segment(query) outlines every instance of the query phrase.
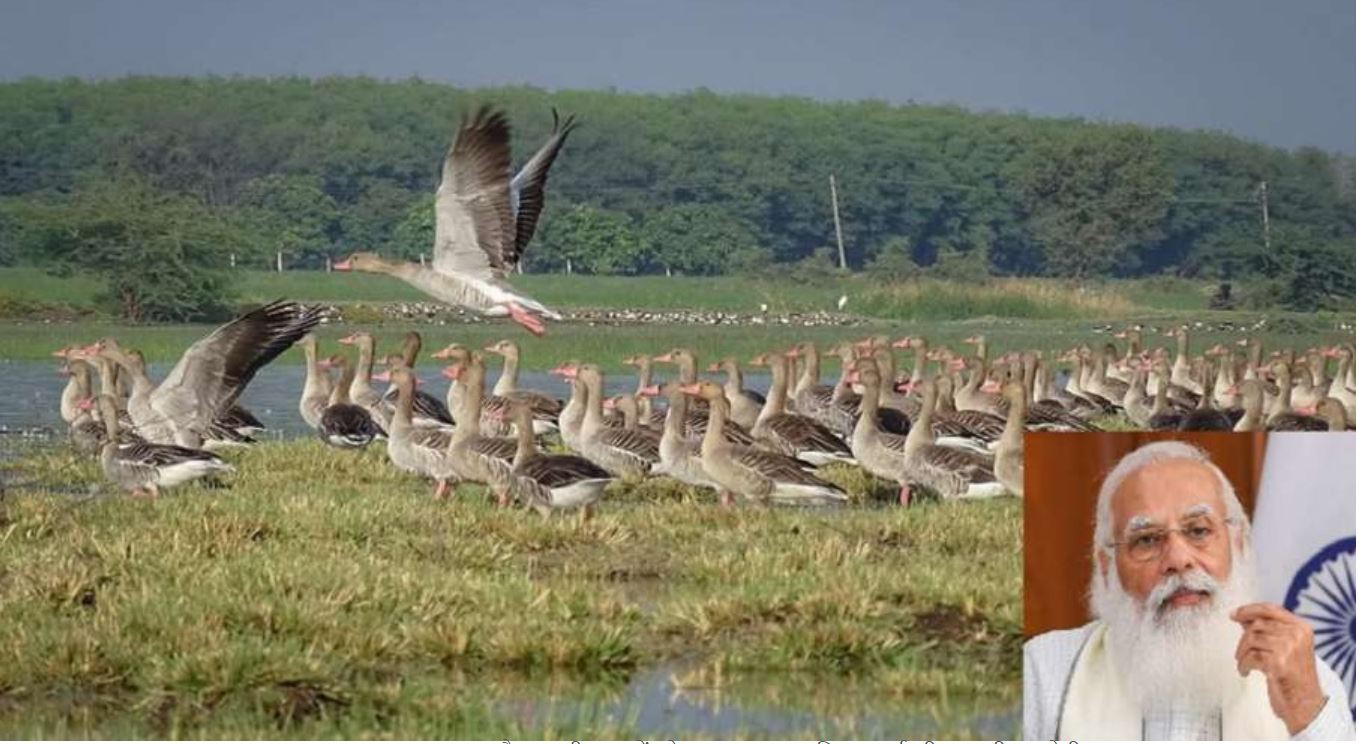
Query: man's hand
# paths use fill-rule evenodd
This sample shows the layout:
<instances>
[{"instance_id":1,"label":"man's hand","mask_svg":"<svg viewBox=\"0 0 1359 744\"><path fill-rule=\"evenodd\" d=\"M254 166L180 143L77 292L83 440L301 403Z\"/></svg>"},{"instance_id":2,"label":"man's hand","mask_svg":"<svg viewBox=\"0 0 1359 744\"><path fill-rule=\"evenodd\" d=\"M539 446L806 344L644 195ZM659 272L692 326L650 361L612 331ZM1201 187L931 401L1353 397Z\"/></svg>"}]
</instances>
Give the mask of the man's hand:
<instances>
[{"instance_id":1,"label":"man's hand","mask_svg":"<svg viewBox=\"0 0 1359 744\"><path fill-rule=\"evenodd\" d=\"M1230 617L1243 626L1244 632L1235 652L1239 671L1244 677L1253 668L1265 675L1271 707L1276 715L1285 722L1290 735L1296 735L1313 721L1326 703L1317 675L1312 628L1307 621L1275 604L1259 603L1238 607Z\"/></svg>"}]
</instances>

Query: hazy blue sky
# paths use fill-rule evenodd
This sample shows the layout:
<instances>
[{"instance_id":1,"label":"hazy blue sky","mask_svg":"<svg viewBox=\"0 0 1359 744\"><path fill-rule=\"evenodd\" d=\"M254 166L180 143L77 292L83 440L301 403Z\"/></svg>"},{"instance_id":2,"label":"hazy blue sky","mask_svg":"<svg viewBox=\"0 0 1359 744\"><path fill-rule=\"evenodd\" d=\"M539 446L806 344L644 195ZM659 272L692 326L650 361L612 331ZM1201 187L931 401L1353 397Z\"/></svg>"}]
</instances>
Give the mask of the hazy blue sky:
<instances>
[{"instance_id":1,"label":"hazy blue sky","mask_svg":"<svg viewBox=\"0 0 1359 744\"><path fill-rule=\"evenodd\" d=\"M125 74L368 75L385 78L416 76L466 86L521 83L550 88L615 88L628 91L670 92L694 88L840 99L879 98L895 102L955 103L971 108L1222 129L1284 147L1308 145L1355 152L1355 5L1353 0L962 0L879 2L626 2L524 2L519 0L347 2L343 0L145 0L0 0L0 78L47 76L117 77Z\"/></svg>"}]
</instances>

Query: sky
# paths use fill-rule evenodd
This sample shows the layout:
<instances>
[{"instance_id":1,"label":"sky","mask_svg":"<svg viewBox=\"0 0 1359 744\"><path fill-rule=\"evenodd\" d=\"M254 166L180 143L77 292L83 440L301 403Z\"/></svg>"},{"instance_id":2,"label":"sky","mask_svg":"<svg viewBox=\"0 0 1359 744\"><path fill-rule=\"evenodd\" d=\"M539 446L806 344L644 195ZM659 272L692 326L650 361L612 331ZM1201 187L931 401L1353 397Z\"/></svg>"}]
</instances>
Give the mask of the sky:
<instances>
[{"instance_id":1,"label":"sky","mask_svg":"<svg viewBox=\"0 0 1359 744\"><path fill-rule=\"evenodd\" d=\"M377 0L138 0L0 0L0 81L30 76L104 78L127 75L366 75L390 80L414 77L466 87L523 83L548 89L592 89L668 93L704 87L714 91L803 96L827 100L880 99L895 103L956 104L970 109L1221 130L1274 145L1355 153L1355 3L1350 0L925 0L826 2L583 0L577 2Z\"/></svg>"}]
</instances>

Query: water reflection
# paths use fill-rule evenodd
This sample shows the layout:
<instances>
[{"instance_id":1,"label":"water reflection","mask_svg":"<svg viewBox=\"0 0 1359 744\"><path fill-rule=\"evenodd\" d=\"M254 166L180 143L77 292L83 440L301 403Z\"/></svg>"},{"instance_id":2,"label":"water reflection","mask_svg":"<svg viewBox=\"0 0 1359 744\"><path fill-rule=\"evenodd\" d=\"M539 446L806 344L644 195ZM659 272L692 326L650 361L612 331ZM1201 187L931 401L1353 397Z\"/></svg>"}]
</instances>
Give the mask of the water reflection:
<instances>
[{"instance_id":1,"label":"water reflection","mask_svg":"<svg viewBox=\"0 0 1359 744\"><path fill-rule=\"evenodd\" d=\"M902 699L871 679L779 671L731 673L709 665L669 664L640 671L629 678L607 677L589 679L560 675L535 678L507 677L490 682L494 697L503 700L501 710L531 730L550 728L566 733L606 728L640 738L683 736L687 738L851 738L858 739L955 738L1006 739L1018 735L1020 715L1017 698L999 700L922 698Z\"/></svg>"}]
</instances>

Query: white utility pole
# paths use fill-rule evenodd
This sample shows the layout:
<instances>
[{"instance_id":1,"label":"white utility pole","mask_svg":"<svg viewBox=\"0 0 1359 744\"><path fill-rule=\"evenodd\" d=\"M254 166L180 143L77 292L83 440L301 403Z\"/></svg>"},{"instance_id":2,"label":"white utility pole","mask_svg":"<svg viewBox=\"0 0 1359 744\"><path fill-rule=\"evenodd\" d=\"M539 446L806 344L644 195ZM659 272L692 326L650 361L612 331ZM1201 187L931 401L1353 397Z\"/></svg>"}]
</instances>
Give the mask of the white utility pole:
<instances>
[{"instance_id":1,"label":"white utility pole","mask_svg":"<svg viewBox=\"0 0 1359 744\"><path fill-rule=\"evenodd\" d=\"M846 269L847 265L839 210L838 205L838 196L835 176L832 173L829 177L833 216L838 251L839 265L842 270Z\"/></svg>"}]
</instances>

